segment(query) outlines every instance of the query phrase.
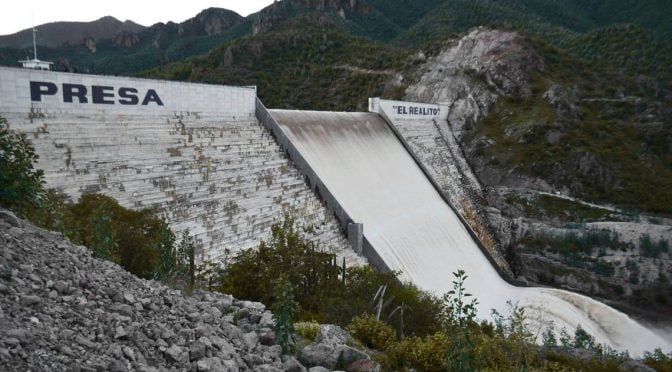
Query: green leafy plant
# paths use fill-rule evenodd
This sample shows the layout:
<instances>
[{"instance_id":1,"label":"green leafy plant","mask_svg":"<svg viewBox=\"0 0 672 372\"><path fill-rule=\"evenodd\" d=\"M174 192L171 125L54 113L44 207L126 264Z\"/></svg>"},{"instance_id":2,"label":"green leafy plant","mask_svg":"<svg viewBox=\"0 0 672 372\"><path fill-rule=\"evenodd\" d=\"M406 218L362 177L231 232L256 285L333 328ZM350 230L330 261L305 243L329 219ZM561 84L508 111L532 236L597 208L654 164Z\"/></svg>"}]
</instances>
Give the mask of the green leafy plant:
<instances>
[{"instance_id":1,"label":"green leafy plant","mask_svg":"<svg viewBox=\"0 0 672 372\"><path fill-rule=\"evenodd\" d=\"M469 371L473 370L470 354L474 351L475 345L471 335L470 326L474 325L477 312L476 307L478 302L470 293L466 292L465 282L468 277L464 270L459 270L454 273L453 289L446 293L443 298L444 304L443 315L447 333L451 340L447 355L447 364L449 369L459 371Z\"/></svg>"},{"instance_id":2,"label":"green leafy plant","mask_svg":"<svg viewBox=\"0 0 672 372\"><path fill-rule=\"evenodd\" d=\"M175 270L177 276L185 282L185 286L188 292L193 291L195 284L195 255L196 243L194 238L190 233L189 229L185 229L182 233L181 239L178 245L176 254L177 258L177 262Z\"/></svg>"},{"instance_id":3,"label":"green leafy plant","mask_svg":"<svg viewBox=\"0 0 672 372\"><path fill-rule=\"evenodd\" d=\"M542 344L547 347L554 347L558 346L558 341L555 332L553 322L551 322L543 333L542 336Z\"/></svg>"},{"instance_id":4,"label":"green leafy plant","mask_svg":"<svg viewBox=\"0 0 672 372\"><path fill-rule=\"evenodd\" d=\"M659 348L651 352L646 352L644 355L644 363L653 368L657 371L672 372L672 352L667 355Z\"/></svg>"},{"instance_id":5,"label":"green leafy plant","mask_svg":"<svg viewBox=\"0 0 672 372\"><path fill-rule=\"evenodd\" d=\"M10 209L22 216L26 215L30 209L36 208L44 191L43 172L34 168L34 163L38 160L38 156L25 134L12 133L9 129L6 119L0 116L0 207Z\"/></svg>"},{"instance_id":6,"label":"green leafy plant","mask_svg":"<svg viewBox=\"0 0 672 372\"><path fill-rule=\"evenodd\" d=\"M292 284L286 278L281 278L276 281L274 291L275 302L272 307L275 318L275 329L276 341L282 348L284 353L288 353L293 350L294 340L293 335L295 331L294 324L298 305L294 297Z\"/></svg>"},{"instance_id":7,"label":"green leafy plant","mask_svg":"<svg viewBox=\"0 0 672 372\"><path fill-rule=\"evenodd\" d=\"M315 320L308 322L299 322L295 324L296 333L307 339L314 342L316 338L319 331L320 326Z\"/></svg>"},{"instance_id":8,"label":"green leafy plant","mask_svg":"<svg viewBox=\"0 0 672 372\"><path fill-rule=\"evenodd\" d=\"M396 339L396 332L393 327L386 323L377 319L375 315L369 314L354 317L347 328L355 338L368 347L383 351L387 350L388 346L392 344Z\"/></svg>"},{"instance_id":9,"label":"green leafy plant","mask_svg":"<svg viewBox=\"0 0 672 372\"><path fill-rule=\"evenodd\" d=\"M100 257L118 263L135 275L145 278L155 278L160 270L161 251L167 245L171 244L169 228L166 222L154 216L154 211L147 209L135 211L123 207L110 197L98 194L84 194L77 203L65 206L63 227L65 235L73 242L89 247Z\"/></svg>"}]
</instances>

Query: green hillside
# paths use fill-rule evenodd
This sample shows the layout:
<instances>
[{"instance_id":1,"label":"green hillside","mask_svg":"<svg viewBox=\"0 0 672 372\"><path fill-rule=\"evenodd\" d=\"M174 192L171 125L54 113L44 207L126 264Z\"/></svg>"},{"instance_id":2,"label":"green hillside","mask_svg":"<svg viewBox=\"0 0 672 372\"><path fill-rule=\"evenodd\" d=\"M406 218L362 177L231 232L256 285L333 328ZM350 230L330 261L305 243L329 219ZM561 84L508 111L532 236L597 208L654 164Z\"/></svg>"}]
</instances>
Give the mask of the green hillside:
<instances>
[{"instance_id":1,"label":"green hillside","mask_svg":"<svg viewBox=\"0 0 672 372\"><path fill-rule=\"evenodd\" d=\"M672 12L669 4L660 4L656 1L646 1L636 6L625 0L610 3L598 1L586 2L574 1L558 2L547 0L448 0L443 2L406 31L396 38L396 42L405 45L434 42L463 33L474 27L482 26L517 31L540 38L578 58L619 69L629 74L646 74L662 80L671 80L672 44L667 36L672 34L672 23L668 20ZM633 5L626 13L613 3L622 3L624 7ZM639 15L628 18L634 13Z\"/></svg>"},{"instance_id":2,"label":"green hillside","mask_svg":"<svg viewBox=\"0 0 672 372\"><path fill-rule=\"evenodd\" d=\"M574 196L600 203L610 203L626 209L672 214L672 90L651 80L640 79L613 71L596 68L593 64L579 61L537 41L535 49L544 56L546 69L532 74L532 94L526 98L507 98L500 100L489 114L466 139L467 146L476 145L474 156L488 160L491 166L545 180L559 189L569 189ZM553 106L546 96L552 86L563 98ZM491 145L482 146L475 143L486 143L483 138L494 140Z\"/></svg>"},{"instance_id":3,"label":"green hillside","mask_svg":"<svg viewBox=\"0 0 672 372\"><path fill-rule=\"evenodd\" d=\"M382 96L399 99L403 93L403 87L392 83L397 73L409 67L408 57L409 51L354 36L332 25L326 28L320 26L314 18L305 16L266 33L262 33L223 44L205 55L146 72L148 76L159 78L236 85L256 85L261 99L270 107L331 110L362 110L366 108L368 96Z\"/></svg>"},{"instance_id":4,"label":"green hillside","mask_svg":"<svg viewBox=\"0 0 672 372\"><path fill-rule=\"evenodd\" d=\"M656 37L653 33L649 32L638 26L630 24L623 24L598 29L573 37L568 38L558 44L561 48L574 55L589 61L608 64L631 74L642 74L658 77L665 80L672 80L672 44Z\"/></svg>"}]
</instances>

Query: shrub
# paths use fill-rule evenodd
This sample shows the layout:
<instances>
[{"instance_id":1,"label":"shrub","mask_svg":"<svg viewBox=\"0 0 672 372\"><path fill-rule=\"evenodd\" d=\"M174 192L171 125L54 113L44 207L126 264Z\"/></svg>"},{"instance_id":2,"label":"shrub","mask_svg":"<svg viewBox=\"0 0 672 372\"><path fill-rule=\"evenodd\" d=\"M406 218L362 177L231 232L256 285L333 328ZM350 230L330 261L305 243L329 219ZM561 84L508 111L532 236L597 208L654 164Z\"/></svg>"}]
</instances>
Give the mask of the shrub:
<instances>
[{"instance_id":1,"label":"shrub","mask_svg":"<svg viewBox=\"0 0 672 372\"><path fill-rule=\"evenodd\" d=\"M0 117L0 207L10 209L22 216L26 216L29 210L36 208L43 191L43 171L34 169L33 164L37 161L38 157L33 147L24 134L15 134L10 131L4 118Z\"/></svg>"},{"instance_id":2,"label":"shrub","mask_svg":"<svg viewBox=\"0 0 672 372\"><path fill-rule=\"evenodd\" d=\"M476 307L478 302L470 293L466 292L465 283L468 276L462 269L454 273L453 289L444 295L443 319L450 341L446 358L447 365L450 370L465 371L470 371L473 369L471 356L476 346L473 341L472 328L475 324L476 314Z\"/></svg>"},{"instance_id":3,"label":"shrub","mask_svg":"<svg viewBox=\"0 0 672 372\"><path fill-rule=\"evenodd\" d=\"M284 353L292 351L294 343L293 335L295 331L294 324L298 305L294 298L292 284L283 277L275 282L274 291L275 302L272 307L275 317L275 330L276 340L281 347Z\"/></svg>"},{"instance_id":4,"label":"shrub","mask_svg":"<svg viewBox=\"0 0 672 372\"><path fill-rule=\"evenodd\" d=\"M389 363L392 368L396 370L402 370L405 368L414 368L421 371L444 371L447 369L445 356L448 351L448 338L444 332L439 332L422 338L418 337L409 337L388 346Z\"/></svg>"},{"instance_id":5,"label":"shrub","mask_svg":"<svg viewBox=\"0 0 672 372\"><path fill-rule=\"evenodd\" d=\"M97 194L83 194L78 203L66 207L64 222L64 228L66 236L75 243L87 246L95 252L97 256L116 262L135 275L145 278L154 278L159 270L162 248L172 243L171 236L168 226L165 222L155 217L153 211L148 209L135 211L122 207L112 198Z\"/></svg>"},{"instance_id":6,"label":"shrub","mask_svg":"<svg viewBox=\"0 0 672 372\"><path fill-rule=\"evenodd\" d=\"M219 277L217 289L241 298L269 303L273 301L272 290L274 281L281 276L285 276L293 285L295 290L294 294L299 305L297 320L309 320L346 326L356 316L372 311L370 300L378 288L383 285L387 287L385 305L382 310L381 319L402 322L398 312L390 317L392 310L403 304L405 309L403 317L403 334L422 336L436 332L439 328L439 302L434 296L419 289L412 284L399 282L395 272L379 273L369 267L347 268L344 276L342 268L337 265L333 254L323 252L304 237L304 233L295 226L292 218L287 216L284 221L273 223L271 239L267 242L262 241L257 249L241 251L231 258Z\"/></svg>"},{"instance_id":7,"label":"shrub","mask_svg":"<svg viewBox=\"0 0 672 372\"><path fill-rule=\"evenodd\" d=\"M657 371L672 372L672 353L665 355L660 348L659 348L651 352L646 352L644 355L644 363L653 368Z\"/></svg>"},{"instance_id":8,"label":"shrub","mask_svg":"<svg viewBox=\"0 0 672 372\"><path fill-rule=\"evenodd\" d=\"M296 333L307 339L314 342L316 338L319 331L320 326L315 320L308 322L300 322L295 324Z\"/></svg>"},{"instance_id":9,"label":"shrub","mask_svg":"<svg viewBox=\"0 0 672 372\"><path fill-rule=\"evenodd\" d=\"M640 248L643 256L653 258L659 258L661 254L669 252L669 246L668 241L662 239L657 242L659 243L654 243L650 236L647 234L640 236Z\"/></svg>"},{"instance_id":10,"label":"shrub","mask_svg":"<svg viewBox=\"0 0 672 372\"><path fill-rule=\"evenodd\" d=\"M388 347L396 340L396 332L391 326L384 322L378 321L374 315L368 314L355 317L347 328L355 338L361 342L366 346L381 351L386 351Z\"/></svg>"},{"instance_id":11,"label":"shrub","mask_svg":"<svg viewBox=\"0 0 672 372\"><path fill-rule=\"evenodd\" d=\"M226 275L220 278L219 290L237 297L269 303L273 302L273 286L278 277L283 277L295 287L295 297L301 306L302 318L314 319L329 302L328 298L342 292L343 285L339 275L342 269L335 265L333 254L318 251L314 244L303 238L289 215L284 221L272 224L272 237L268 242L262 241L257 249L239 251L232 259L226 270Z\"/></svg>"}]
</instances>

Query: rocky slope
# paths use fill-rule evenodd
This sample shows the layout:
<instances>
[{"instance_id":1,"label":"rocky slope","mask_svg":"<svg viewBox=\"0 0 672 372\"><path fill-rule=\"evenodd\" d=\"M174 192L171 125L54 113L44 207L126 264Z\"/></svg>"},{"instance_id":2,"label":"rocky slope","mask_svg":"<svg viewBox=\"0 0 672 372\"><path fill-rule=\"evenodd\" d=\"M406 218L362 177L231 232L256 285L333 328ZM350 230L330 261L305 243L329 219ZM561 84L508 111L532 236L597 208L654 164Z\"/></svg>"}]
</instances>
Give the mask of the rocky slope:
<instances>
[{"instance_id":1,"label":"rocky slope","mask_svg":"<svg viewBox=\"0 0 672 372\"><path fill-rule=\"evenodd\" d=\"M563 287L615 301L631 312L641 309L652 310L656 317L668 317L671 313L672 291L667 276L672 268L668 245L672 238L672 225L668 219L630 212L634 208L668 214L672 207L667 190L671 187L668 160L672 125L666 112L670 98L669 91L649 80L593 70L587 65L515 33L480 28L447 45L420 67L414 83L408 87L405 99L413 101L442 103L450 105L448 137L458 141L471 169L480 181L481 187L465 183L464 187L477 195L491 228L504 246L508 246L510 263L520 277L535 283Z\"/></svg>"},{"instance_id":2,"label":"rocky slope","mask_svg":"<svg viewBox=\"0 0 672 372\"><path fill-rule=\"evenodd\" d=\"M292 356L282 355L280 346L274 344L273 315L260 303L241 301L224 294L197 291L193 296L186 296L157 282L138 279L115 264L95 258L87 248L73 245L54 233L43 230L16 218L8 211L0 210L0 370L63 371L159 371L167 370L212 371L278 371L282 370L305 371L305 367ZM376 370L377 366L367 355L346 345L350 336L336 326L322 326L314 343L305 342L299 354L305 365L334 368L338 362L352 370Z\"/></svg>"}]
</instances>

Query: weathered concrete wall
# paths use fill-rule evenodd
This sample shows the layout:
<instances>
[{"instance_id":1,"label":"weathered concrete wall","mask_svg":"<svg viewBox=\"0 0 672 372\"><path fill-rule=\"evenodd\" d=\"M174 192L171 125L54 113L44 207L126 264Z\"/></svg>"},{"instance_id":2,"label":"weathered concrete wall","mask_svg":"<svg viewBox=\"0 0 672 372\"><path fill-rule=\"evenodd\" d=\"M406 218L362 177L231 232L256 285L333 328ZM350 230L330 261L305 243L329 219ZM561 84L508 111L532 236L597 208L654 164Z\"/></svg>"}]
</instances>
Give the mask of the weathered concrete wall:
<instances>
[{"instance_id":1,"label":"weathered concrete wall","mask_svg":"<svg viewBox=\"0 0 672 372\"><path fill-rule=\"evenodd\" d=\"M48 187L56 188L75 200L84 192L100 192L116 199L124 206L134 208L153 207L178 231L188 228L204 248L201 259L218 259L226 249L233 251L252 247L270 234L270 225L287 213L295 215L300 223L315 228L309 238L346 256L350 264L361 263L349 248L343 230L306 184L304 178L287 158L269 133L255 118L256 89L124 78L80 75L6 68L0 68L0 114L8 120L11 129L28 134L40 157L38 167L44 170ZM75 95L70 103L62 92L79 93L77 89L63 84L81 85L87 88L86 103L81 103ZM38 86L42 93L36 102L35 88L31 97L30 81L45 83ZM153 90L158 99L152 96L147 104L141 104L149 90ZM137 104L129 96L137 90ZM94 89L98 96L94 104ZM54 85L57 93L50 94Z\"/></svg>"},{"instance_id":2,"label":"weathered concrete wall","mask_svg":"<svg viewBox=\"0 0 672 372\"><path fill-rule=\"evenodd\" d=\"M486 218L477 200L482 191L479 183L469 166L460 148L452 134L447 122L449 110L445 105L428 104L386 100L371 97L368 111L380 113L388 122L412 155L440 191L443 196L469 226L482 245L498 266L508 273L508 265L494 238L494 234L488 230Z\"/></svg>"}]
</instances>

